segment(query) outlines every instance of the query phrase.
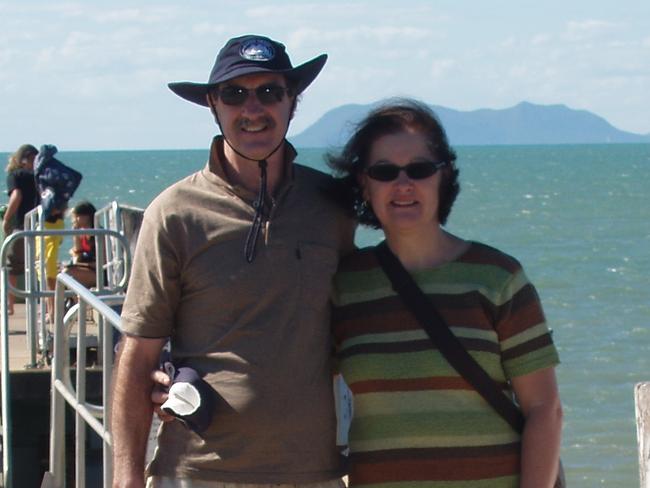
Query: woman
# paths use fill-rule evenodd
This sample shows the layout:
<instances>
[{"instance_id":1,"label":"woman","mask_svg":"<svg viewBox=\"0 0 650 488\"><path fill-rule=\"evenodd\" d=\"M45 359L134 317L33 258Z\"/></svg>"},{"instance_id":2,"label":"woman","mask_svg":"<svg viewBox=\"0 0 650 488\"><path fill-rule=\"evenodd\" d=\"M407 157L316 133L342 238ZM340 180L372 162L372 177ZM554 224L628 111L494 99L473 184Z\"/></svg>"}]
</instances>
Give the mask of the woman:
<instances>
[{"instance_id":1,"label":"woman","mask_svg":"<svg viewBox=\"0 0 650 488\"><path fill-rule=\"evenodd\" d=\"M554 371L558 358L535 289L528 281L519 263L513 258L484 244L466 241L443 229L459 190L456 157L437 118L425 105L407 100L377 108L359 124L340 156L330 156L330 165L342 175L360 223L383 229L388 246L412 275L466 349L492 377L515 397L526 420L522 435L511 428L445 360L391 286L378 263L372 248L358 250L342 262L335 280L334 327L340 370L354 395L354 415L349 435L351 486L363 486L384 483L420 483L424 486L552 487L558 465L562 415Z\"/></svg>"},{"instance_id":2,"label":"woman","mask_svg":"<svg viewBox=\"0 0 650 488\"><path fill-rule=\"evenodd\" d=\"M6 211L3 217L3 232L6 237L13 232L23 230L25 214L34 208L38 203L38 198L33 171L35 159L38 153L36 147L28 143L19 147L17 151L10 156L6 167L7 175L7 192L9 199ZM9 281L12 286L16 287L18 275L24 275L24 242L19 238L8 251L7 258L10 269L9 274ZM8 314L13 314L15 297L9 292L8 297Z\"/></svg>"}]
</instances>

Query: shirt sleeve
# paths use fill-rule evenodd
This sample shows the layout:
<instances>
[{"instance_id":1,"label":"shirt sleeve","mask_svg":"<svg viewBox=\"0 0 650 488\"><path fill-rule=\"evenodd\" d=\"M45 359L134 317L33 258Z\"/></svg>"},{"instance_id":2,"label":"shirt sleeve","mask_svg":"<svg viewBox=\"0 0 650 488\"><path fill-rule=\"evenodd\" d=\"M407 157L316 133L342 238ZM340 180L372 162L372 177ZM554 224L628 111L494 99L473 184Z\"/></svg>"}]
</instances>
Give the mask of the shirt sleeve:
<instances>
[{"instance_id":1,"label":"shirt sleeve","mask_svg":"<svg viewBox=\"0 0 650 488\"><path fill-rule=\"evenodd\" d=\"M531 373L538 370L557 365L559 361L559 357L553 341L551 332L547 324L539 296L534 286L530 283L523 270L520 269L510 275L501 292L500 306L498 311L496 329L499 336L503 366L506 375L509 379Z\"/></svg>"},{"instance_id":2,"label":"shirt sleeve","mask_svg":"<svg viewBox=\"0 0 650 488\"><path fill-rule=\"evenodd\" d=\"M6 180L7 188L7 195L10 196L14 189L16 189L18 186L15 172L10 172L7 176Z\"/></svg>"},{"instance_id":3,"label":"shirt sleeve","mask_svg":"<svg viewBox=\"0 0 650 488\"><path fill-rule=\"evenodd\" d=\"M173 231L170 227L169 216L154 202L145 212L143 221L136 247L132 270L122 314L122 330L127 334L151 338L167 337L171 335L174 325L174 318L179 304L181 287L180 280L180 266L178 256L172 239Z\"/></svg>"}]
</instances>

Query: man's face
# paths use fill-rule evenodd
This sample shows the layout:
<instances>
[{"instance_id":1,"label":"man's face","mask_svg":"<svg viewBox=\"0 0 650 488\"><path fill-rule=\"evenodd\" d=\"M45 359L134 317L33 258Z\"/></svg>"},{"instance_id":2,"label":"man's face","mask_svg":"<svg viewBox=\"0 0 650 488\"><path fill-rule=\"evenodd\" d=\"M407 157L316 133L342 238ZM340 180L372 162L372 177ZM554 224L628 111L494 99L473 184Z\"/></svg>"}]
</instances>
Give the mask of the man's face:
<instances>
[{"instance_id":1,"label":"man's face","mask_svg":"<svg viewBox=\"0 0 650 488\"><path fill-rule=\"evenodd\" d=\"M238 152L251 159L258 160L268 157L283 140L291 117L293 98L286 93L287 86L285 77L280 74L266 74L258 73L235 78L219 85L218 90L210 93L211 104L216 110L223 134L228 144ZM261 86L267 89L261 101L256 92ZM247 95L242 95L243 90L248 90ZM233 105L233 97L237 103ZM274 96L268 96L270 91ZM238 94L240 100L235 99Z\"/></svg>"}]
</instances>

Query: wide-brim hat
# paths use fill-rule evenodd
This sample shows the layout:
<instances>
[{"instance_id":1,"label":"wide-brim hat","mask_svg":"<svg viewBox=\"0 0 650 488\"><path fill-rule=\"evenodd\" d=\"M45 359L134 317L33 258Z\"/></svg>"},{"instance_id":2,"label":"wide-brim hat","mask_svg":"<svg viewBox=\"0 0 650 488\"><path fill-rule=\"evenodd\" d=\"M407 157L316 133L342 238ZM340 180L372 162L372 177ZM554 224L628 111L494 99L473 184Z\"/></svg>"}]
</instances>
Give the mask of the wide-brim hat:
<instances>
[{"instance_id":1,"label":"wide-brim hat","mask_svg":"<svg viewBox=\"0 0 650 488\"><path fill-rule=\"evenodd\" d=\"M327 59L327 54L322 54L313 59L298 66L293 67L283 44L266 37L257 35L246 35L230 39L218 54L208 79L207 83L183 82L168 83L168 87L175 93L186 100L208 107L206 97L208 92L218 84L241 76L256 73L276 73L283 74L296 82L296 95L304 91L313 81L322 69Z\"/></svg>"}]
</instances>

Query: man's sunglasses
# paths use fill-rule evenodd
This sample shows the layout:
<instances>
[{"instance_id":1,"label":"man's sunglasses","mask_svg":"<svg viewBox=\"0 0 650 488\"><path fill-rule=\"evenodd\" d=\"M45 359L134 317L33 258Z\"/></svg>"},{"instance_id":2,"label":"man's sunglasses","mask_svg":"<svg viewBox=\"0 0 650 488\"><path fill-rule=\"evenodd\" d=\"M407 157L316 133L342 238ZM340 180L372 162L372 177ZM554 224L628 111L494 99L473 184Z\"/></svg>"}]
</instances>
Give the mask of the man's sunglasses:
<instances>
[{"instance_id":1,"label":"man's sunglasses","mask_svg":"<svg viewBox=\"0 0 650 488\"><path fill-rule=\"evenodd\" d=\"M267 106L281 102L288 91L287 88L274 84L265 84L253 89L249 89L235 85L228 85L220 89L216 90L216 93L223 103L230 106L240 106L244 104L248 98L250 92L253 91L261 104Z\"/></svg>"},{"instance_id":2,"label":"man's sunglasses","mask_svg":"<svg viewBox=\"0 0 650 488\"><path fill-rule=\"evenodd\" d=\"M401 171L404 171L408 177L413 180L420 180L428 178L434 175L438 170L446 165L446 162L422 161L409 163L405 166L400 166L393 164L382 163L373 165L365 169L368 176L373 179L384 182L392 181L397 179Z\"/></svg>"}]
</instances>

